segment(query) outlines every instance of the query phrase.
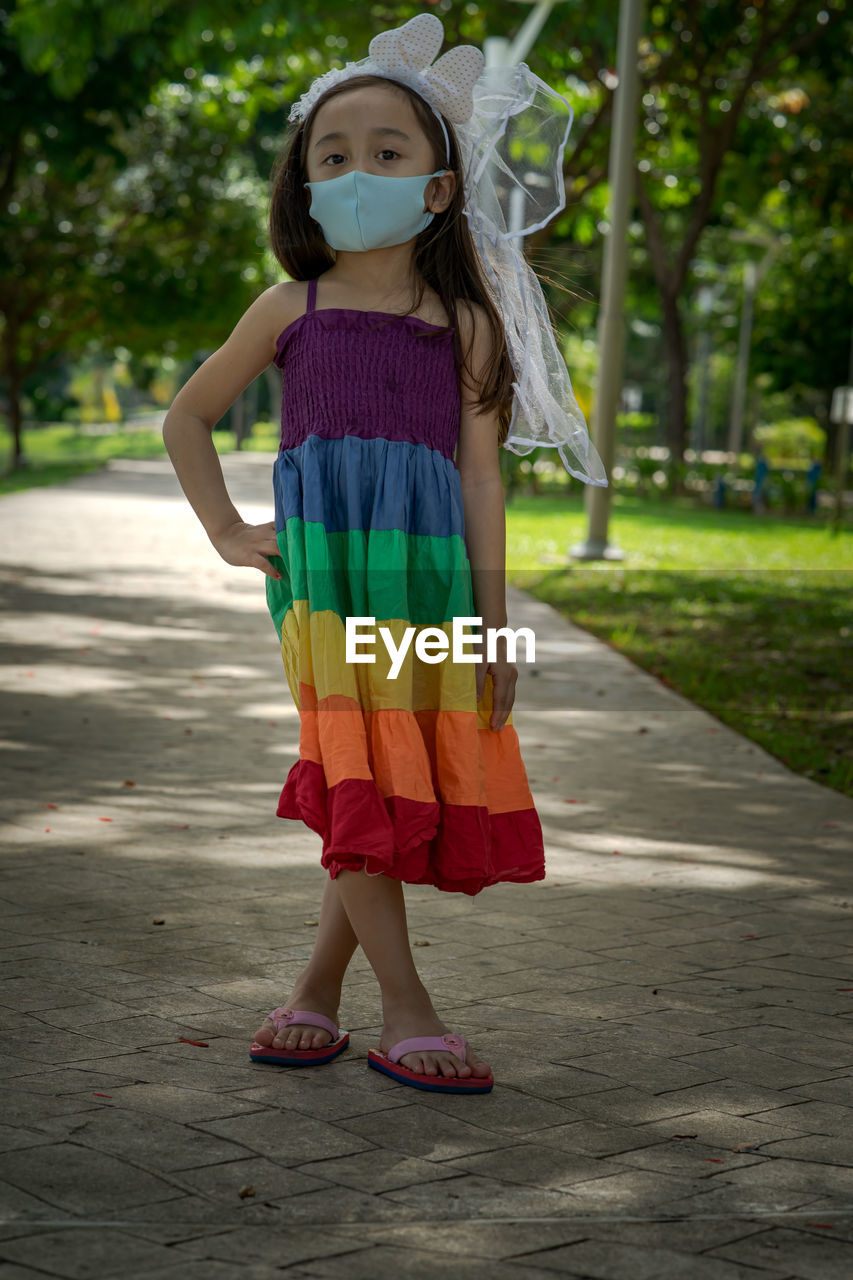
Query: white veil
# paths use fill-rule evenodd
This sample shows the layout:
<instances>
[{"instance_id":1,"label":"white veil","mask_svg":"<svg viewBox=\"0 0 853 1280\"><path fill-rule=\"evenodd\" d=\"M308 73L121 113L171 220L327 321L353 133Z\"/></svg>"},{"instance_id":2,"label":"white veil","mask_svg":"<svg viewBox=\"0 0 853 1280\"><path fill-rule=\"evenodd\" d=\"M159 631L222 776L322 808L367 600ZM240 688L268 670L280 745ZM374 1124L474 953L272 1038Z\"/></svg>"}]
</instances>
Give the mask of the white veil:
<instances>
[{"instance_id":1,"label":"white veil","mask_svg":"<svg viewBox=\"0 0 853 1280\"><path fill-rule=\"evenodd\" d=\"M484 275L505 328L508 349L515 376L514 406L505 447L522 456L537 447L555 447L568 473L588 484L607 486L606 470L589 436L584 417L575 397L568 369L558 347L539 279L524 256L521 238L545 226L565 205L563 158L574 115L570 104L522 63L510 67L485 67L473 90L474 111L470 120L454 126L460 148L466 197L465 212L484 270Z\"/></svg>"}]
</instances>

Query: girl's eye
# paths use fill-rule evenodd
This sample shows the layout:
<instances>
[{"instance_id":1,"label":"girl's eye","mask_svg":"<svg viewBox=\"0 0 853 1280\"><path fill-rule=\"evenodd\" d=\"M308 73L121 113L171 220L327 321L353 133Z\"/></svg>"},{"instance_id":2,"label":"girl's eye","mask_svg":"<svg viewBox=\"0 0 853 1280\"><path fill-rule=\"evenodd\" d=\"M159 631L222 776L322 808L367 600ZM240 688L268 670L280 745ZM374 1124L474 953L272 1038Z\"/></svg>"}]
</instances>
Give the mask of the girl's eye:
<instances>
[{"instance_id":1,"label":"girl's eye","mask_svg":"<svg viewBox=\"0 0 853 1280\"><path fill-rule=\"evenodd\" d=\"M384 149L378 154L383 155L388 154L392 156L397 156L400 154L389 148L388 149ZM332 153L327 156L323 162L339 158L343 158L340 153ZM331 167L337 167L335 164Z\"/></svg>"}]
</instances>

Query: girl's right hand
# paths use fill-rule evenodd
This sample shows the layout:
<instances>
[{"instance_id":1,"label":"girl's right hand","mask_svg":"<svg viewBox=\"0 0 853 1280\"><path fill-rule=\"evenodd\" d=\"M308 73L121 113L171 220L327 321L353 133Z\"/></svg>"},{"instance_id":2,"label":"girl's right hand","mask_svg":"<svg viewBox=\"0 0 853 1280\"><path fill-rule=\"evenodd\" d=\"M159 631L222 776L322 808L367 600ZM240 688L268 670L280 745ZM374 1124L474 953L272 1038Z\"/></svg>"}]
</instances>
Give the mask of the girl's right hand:
<instances>
[{"instance_id":1,"label":"girl's right hand","mask_svg":"<svg viewBox=\"0 0 853 1280\"><path fill-rule=\"evenodd\" d=\"M254 567L275 580L281 580L282 576L271 564L268 557L274 555L278 556L280 552L275 535L275 522L271 521L258 525L251 525L239 520L210 538L213 545L223 559L230 565Z\"/></svg>"}]
</instances>

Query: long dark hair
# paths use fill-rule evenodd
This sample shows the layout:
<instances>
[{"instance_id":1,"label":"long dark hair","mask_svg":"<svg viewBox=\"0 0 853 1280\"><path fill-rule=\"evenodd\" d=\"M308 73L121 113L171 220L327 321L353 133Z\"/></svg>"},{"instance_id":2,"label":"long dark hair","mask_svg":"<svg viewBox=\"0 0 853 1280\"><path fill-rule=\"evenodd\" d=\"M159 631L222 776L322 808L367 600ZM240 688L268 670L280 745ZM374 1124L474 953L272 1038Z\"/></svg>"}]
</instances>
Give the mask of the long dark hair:
<instances>
[{"instance_id":1,"label":"long dark hair","mask_svg":"<svg viewBox=\"0 0 853 1280\"><path fill-rule=\"evenodd\" d=\"M453 341L457 375L471 354L471 342L463 355L457 320L457 299L467 299L484 307L492 333L491 353L484 371L478 400L479 412L496 411L499 419L498 444L505 442L512 410L514 372L509 357L502 320L489 295L467 221L463 214L464 200L458 144L452 124L443 117L450 142L450 167L457 177L452 201L416 238L413 258L418 291L411 312L420 308L427 284L435 291L455 328ZM326 244L319 226L310 218L307 194L303 184L307 179L307 146L314 117L321 104L342 93L370 85L388 85L408 95L433 152L435 169L445 164L445 141L437 118L418 93L405 84L379 76L360 74L332 87L317 100L309 114L285 140L273 166L269 225L272 253L293 280L309 280L326 272L336 261L334 251ZM442 329L424 336L435 337L448 333Z\"/></svg>"}]
</instances>

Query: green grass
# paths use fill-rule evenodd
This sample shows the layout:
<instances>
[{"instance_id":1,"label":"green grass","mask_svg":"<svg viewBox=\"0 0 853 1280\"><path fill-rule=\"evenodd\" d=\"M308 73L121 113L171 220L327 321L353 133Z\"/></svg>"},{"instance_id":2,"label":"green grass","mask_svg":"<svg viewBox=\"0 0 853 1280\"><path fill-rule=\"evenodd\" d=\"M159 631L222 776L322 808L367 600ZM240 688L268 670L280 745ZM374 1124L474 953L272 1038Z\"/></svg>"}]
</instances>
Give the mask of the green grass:
<instances>
[{"instance_id":1,"label":"green grass","mask_svg":"<svg viewBox=\"0 0 853 1280\"><path fill-rule=\"evenodd\" d=\"M578 491L571 495L513 496L507 507L507 563L509 580L542 599L799 772L853 796L853 710L849 696L853 633L850 600L853 583L853 533L832 535L827 524L807 518L754 517L747 512L698 509L688 500L661 501L613 495L611 537L626 553L625 562L567 562L567 548L584 539L587 522ZM159 432L136 430L99 435L61 424L27 432L28 468L0 478L0 494L38 484L56 483L104 465L109 459L166 456ZM279 438L273 424L259 424L245 448L275 450ZM233 434L216 432L217 449L229 453L236 447Z\"/></svg>"},{"instance_id":2,"label":"green grass","mask_svg":"<svg viewBox=\"0 0 853 1280\"><path fill-rule=\"evenodd\" d=\"M10 471L10 454L8 450L0 465L0 495L40 485L60 483L77 475L99 469L112 459L119 458L142 459L167 456L161 434L158 430L131 429L103 434L85 431L72 424L54 424L30 430L25 433L24 446L27 465L15 471ZM244 450L276 450L278 446L278 430L272 423L259 423L250 440L244 442ZM214 434L219 453L235 452L236 442L233 432L218 431Z\"/></svg>"},{"instance_id":3,"label":"green grass","mask_svg":"<svg viewBox=\"0 0 853 1280\"><path fill-rule=\"evenodd\" d=\"M515 498L507 510L507 560L510 580L552 606L802 774L853 796L853 707L849 696L853 638L853 534L833 537L825 526L809 525L805 519L756 519L749 514L704 511L616 496L612 507L611 538L626 551L626 562L566 562L566 548L584 539L587 524L580 499Z\"/></svg>"}]
</instances>

